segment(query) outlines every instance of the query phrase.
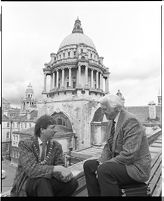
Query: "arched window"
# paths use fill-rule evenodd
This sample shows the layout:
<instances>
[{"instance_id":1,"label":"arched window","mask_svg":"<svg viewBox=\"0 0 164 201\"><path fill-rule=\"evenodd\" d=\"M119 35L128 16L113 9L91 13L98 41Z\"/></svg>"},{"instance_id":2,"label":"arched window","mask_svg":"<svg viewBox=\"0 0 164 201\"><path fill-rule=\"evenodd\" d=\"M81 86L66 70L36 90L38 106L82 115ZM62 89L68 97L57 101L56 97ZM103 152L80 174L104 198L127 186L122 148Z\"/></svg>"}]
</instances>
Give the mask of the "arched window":
<instances>
[{"instance_id":1,"label":"arched window","mask_svg":"<svg viewBox=\"0 0 164 201\"><path fill-rule=\"evenodd\" d=\"M58 118L57 123L59 124L57 125L62 125L62 119Z\"/></svg>"}]
</instances>

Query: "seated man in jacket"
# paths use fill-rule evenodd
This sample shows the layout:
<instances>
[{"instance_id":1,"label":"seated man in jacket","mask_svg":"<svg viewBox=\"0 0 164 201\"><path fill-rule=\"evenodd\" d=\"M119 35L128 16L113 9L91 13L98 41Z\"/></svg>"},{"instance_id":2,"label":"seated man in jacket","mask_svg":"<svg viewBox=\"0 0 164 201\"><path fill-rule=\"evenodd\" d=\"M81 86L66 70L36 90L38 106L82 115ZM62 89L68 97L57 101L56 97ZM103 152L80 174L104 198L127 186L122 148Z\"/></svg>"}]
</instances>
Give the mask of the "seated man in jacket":
<instances>
[{"instance_id":1,"label":"seated man in jacket","mask_svg":"<svg viewBox=\"0 0 164 201\"><path fill-rule=\"evenodd\" d=\"M45 196L49 197L58 196L71 196L76 189L78 185L77 181L74 179L72 174L69 169L64 167L64 161L62 147L58 142L53 139L53 137L56 131L55 130L54 120L51 116L47 115L42 115L37 121L35 125L34 135L29 139L27 139L20 141L18 146L20 155L18 161L18 165L13 185L11 192L11 196L31 196L36 197Z\"/></svg>"},{"instance_id":2,"label":"seated man in jacket","mask_svg":"<svg viewBox=\"0 0 164 201\"><path fill-rule=\"evenodd\" d=\"M120 98L116 95L107 94L100 99L100 105L107 119L111 121L111 125L108 132L109 136L107 141L103 149L101 156L97 161L97 159L87 160L84 164L84 171L86 179L86 183L88 192L88 196L120 196L120 186L125 185L137 184L140 183L145 182L149 179L151 167L151 158L147 139L144 128L139 121L134 115L123 109L123 104Z\"/></svg>"}]
</instances>

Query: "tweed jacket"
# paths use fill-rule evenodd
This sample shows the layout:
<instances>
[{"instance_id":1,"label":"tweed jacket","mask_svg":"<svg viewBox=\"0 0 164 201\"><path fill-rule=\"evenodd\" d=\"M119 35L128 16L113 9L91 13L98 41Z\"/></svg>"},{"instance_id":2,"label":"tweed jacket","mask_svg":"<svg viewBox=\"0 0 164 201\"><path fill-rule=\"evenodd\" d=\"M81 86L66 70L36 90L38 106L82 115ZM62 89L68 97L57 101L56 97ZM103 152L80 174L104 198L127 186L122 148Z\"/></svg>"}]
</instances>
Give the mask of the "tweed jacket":
<instances>
[{"instance_id":1,"label":"tweed jacket","mask_svg":"<svg viewBox=\"0 0 164 201\"><path fill-rule=\"evenodd\" d=\"M58 142L54 140L50 142L49 140L49 143L48 141L46 154L49 153L47 163L43 165L40 163L39 148L38 138L34 136L33 136L29 139L27 139L20 141L18 146L20 155L18 161L18 165L15 178L13 184L11 192L11 196L13 197L18 196L16 197L21 197L26 196L25 189L26 182L28 178L35 178L42 177L51 178L53 173L53 176L59 179L60 175L56 172L54 175L53 170L54 165L64 165L64 159L63 154L62 147Z\"/></svg>"},{"instance_id":2,"label":"tweed jacket","mask_svg":"<svg viewBox=\"0 0 164 201\"><path fill-rule=\"evenodd\" d=\"M99 159L98 160L102 162L102 163L108 161L119 163L125 165L127 170L128 175L135 180L139 182L145 182L149 179L150 175L151 167L151 156L149 151L149 147L147 137L145 131L145 129L134 115L123 109L122 109L120 113L116 127L112 145L108 144L111 143L107 141L104 147L101 155ZM110 126L109 128L109 136L110 134Z\"/></svg>"}]
</instances>

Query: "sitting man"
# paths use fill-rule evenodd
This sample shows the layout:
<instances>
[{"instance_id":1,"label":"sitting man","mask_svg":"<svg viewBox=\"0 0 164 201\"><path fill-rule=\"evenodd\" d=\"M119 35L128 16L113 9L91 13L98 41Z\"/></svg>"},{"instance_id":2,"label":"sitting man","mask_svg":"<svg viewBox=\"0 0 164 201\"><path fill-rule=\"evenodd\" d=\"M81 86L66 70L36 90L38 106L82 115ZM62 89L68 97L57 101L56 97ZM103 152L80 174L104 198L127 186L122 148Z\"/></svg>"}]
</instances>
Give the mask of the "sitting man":
<instances>
[{"instance_id":1,"label":"sitting man","mask_svg":"<svg viewBox=\"0 0 164 201\"><path fill-rule=\"evenodd\" d=\"M55 131L56 128L54 124L55 124L54 118L48 115L42 115L37 121L35 127L34 135L30 139L26 139L19 142L19 155L20 153L16 174L11 192L11 196L15 197L15 196L19 197L23 196L36 197L45 196L49 197L58 196L71 196L78 186L77 180L74 179L72 174L68 168L64 167L64 159L63 155L62 146L58 142L53 139L53 137L57 130Z\"/></svg>"},{"instance_id":2,"label":"sitting man","mask_svg":"<svg viewBox=\"0 0 164 201\"><path fill-rule=\"evenodd\" d=\"M104 147L101 155L99 159L92 159L85 161L84 166L84 171L86 179L86 183L88 192L88 196L121 196L120 186L125 185L138 184L144 182L148 180L150 176L151 166L151 158L147 139L144 128L139 121L134 115L123 109L123 104L119 96L115 95L108 94L100 99L100 105L107 119L112 121L109 131L109 137Z\"/></svg>"}]
</instances>

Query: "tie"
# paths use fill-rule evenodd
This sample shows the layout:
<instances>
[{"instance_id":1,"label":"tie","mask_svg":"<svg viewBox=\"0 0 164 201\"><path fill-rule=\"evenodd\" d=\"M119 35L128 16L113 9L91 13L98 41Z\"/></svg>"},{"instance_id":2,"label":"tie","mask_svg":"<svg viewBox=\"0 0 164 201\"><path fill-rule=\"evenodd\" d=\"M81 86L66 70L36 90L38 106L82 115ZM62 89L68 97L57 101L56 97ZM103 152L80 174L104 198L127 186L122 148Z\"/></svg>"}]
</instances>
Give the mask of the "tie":
<instances>
[{"instance_id":1,"label":"tie","mask_svg":"<svg viewBox=\"0 0 164 201\"><path fill-rule=\"evenodd\" d=\"M116 123L113 119L112 123L110 136L108 140L108 142L110 146L110 149L112 147L113 139L115 131L115 123Z\"/></svg>"},{"instance_id":2,"label":"tie","mask_svg":"<svg viewBox=\"0 0 164 201\"><path fill-rule=\"evenodd\" d=\"M45 156L46 152L45 154L46 150L46 144L44 143L42 143L42 147L41 160L42 162L44 160Z\"/></svg>"}]
</instances>

